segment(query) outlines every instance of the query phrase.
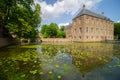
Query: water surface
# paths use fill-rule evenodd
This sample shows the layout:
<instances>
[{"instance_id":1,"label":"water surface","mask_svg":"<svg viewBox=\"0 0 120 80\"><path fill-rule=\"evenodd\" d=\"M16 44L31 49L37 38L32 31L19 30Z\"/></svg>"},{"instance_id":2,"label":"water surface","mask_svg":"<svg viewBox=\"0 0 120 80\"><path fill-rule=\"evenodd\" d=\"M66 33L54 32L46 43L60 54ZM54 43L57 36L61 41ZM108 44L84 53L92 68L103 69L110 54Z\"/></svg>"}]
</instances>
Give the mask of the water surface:
<instances>
[{"instance_id":1,"label":"water surface","mask_svg":"<svg viewBox=\"0 0 120 80\"><path fill-rule=\"evenodd\" d=\"M10 47L0 49L0 80L120 80L120 44L118 43L66 43L53 43L51 44L29 45L23 46L8 46Z\"/></svg>"}]
</instances>

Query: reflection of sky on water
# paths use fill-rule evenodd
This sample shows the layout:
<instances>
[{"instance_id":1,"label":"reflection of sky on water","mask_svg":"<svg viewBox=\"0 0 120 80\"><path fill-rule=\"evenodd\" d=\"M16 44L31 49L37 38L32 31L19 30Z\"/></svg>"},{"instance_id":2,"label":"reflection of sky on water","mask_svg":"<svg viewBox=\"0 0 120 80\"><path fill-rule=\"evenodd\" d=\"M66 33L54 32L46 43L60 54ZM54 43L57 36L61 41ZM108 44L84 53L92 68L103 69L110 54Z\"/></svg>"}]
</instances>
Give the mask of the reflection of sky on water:
<instances>
[{"instance_id":1,"label":"reflection of sky on water","mask_svg":"<svg viewBox=\"0 0 120 80\"><path fill-rule=\"evenodd\" d=\"M120 60L116 57L114 57L112 61L108 64L107 64L102 68L104 69L97 72L99 72L104 76L105 80L120 80Z\"/></svg>"},{"instance_id":2,"label":"reflection of sky on water","mask_svg":"<svg viewBox=\"0 0 120 80\"><path fill-rule=\"evenodd\" d=\"M72 57L68 54L70 53L63 53L59 50L57 54L56 55L52 57L45 55L41 53L42 51L42 49L41 48L37 48L37 51L40 53L38 53L40 56L40 60L42 63L42 69L45 74L46 74L50 71L54 72L53 74L57 76L57 75L61 75L62 76L61 80L120 80L120 59L116 57L114 57L112 61L105 65L101 68L96 68L98 69L92 70L93 71L87 73L87 74L83 76L80 71L76 68L74 64L72 64ZM47 76L45 75L44 75L41 77L45 80L46 80ZM56 80L58 80L54 78L56 77L51 78L54 80ZM60 68L56 68L56 65L60 66L58 67Z\"/></svg>"},{"instance_id":3,"label":"reflection of sky on water","mask_svg":"<svg viewBox=\"0 0 120 80\"><path fill-rule=\"evenodd\" d=\"M62 76L62 80L78 80L82 78L81 74L77 69L72 63L72 59L71 56L67 53L62 53L61 51L57 51L59 52L55 55L56 56L50 57L46 55L46 57L44 54L38 53L41 57L47 59L45 61L41 59L42 65L42 71L43 69L44 73L48 73L50 71L54 72L54 75L58 75L57 74ZM46 77L44 74L43 78L46 79L45 77ZM57 66L60 68L56 68L56 64ZM41 49L36 49L39 50L41 51ZM52 62L49 62L50 61Z\"/></svg>"},{"instance_id":4,"label":"reflection of sky on water","mask_svg":"<svg viewBox=\"0 0 120 80\"><path fill-rule=\"evenodd\" d=\"M114 66L118 64L119 61L120 63L120 60L118 58L114 58L111 62L102 67L103 68L96 69L90 72L86 75L85 76L83 79L84 80L120 80L120 67Z\"/></svg>"}]
</instances>

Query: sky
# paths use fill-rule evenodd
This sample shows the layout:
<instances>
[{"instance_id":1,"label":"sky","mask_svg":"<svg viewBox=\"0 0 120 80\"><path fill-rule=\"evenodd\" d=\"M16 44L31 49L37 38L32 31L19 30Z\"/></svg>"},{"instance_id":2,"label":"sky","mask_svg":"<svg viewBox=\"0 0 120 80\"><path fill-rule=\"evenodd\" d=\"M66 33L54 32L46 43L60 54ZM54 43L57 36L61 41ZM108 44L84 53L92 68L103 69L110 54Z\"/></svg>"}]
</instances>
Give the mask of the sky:
<instances>
[{"instance_id":1,"label":"sky","mask_svg":"<svg viewBox=\"0 0 120 80\"><path fill-rule=\"evenodd\" d=\"M101 14L101 12L104 12L104 15L109 18L113 21L115 22L120 21L120 0L34 0L36 4L37 3L40 4L41 8L41 12L40 12L42 19L41 25L46 24L50 24L52 22L56 23L60 26L63 25L67 25L71 23L72 23L72 19L81 11L83 4L85 4L86 8L90 10L99 14Z\"/></svg>"}]
</instances>

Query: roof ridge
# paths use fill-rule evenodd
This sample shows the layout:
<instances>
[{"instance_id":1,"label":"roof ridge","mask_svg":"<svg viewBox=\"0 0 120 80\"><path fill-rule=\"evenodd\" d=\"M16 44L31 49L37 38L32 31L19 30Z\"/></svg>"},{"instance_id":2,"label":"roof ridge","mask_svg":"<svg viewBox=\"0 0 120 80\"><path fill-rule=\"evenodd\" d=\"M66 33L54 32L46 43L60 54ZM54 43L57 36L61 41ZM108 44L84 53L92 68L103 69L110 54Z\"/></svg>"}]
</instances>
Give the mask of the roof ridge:
<instances>
[{"instance_id":1,"label":"roof ridge","mask_svg":"<svg viewBox=\"0 0 120 80\"><path fill-rule=\"evenodd\" d=\"M104 17L105 17L105 16L99 13L92 11L88 9L85 9L95 14L100 15Z\"/></svg>"},{"instance_id":2,"label":"roof ridge","mask_svg":"<svg viewBox=\"0 0 120 80\"><path fill-rule=\"evenodd\" d=\"M100 18L102 19L112 21L110 19L103 15L98 13L85 8L84 8L75 16L76 17L72 19L74 19L84 14L95 17Z\"/></svg>"}]
</instances>

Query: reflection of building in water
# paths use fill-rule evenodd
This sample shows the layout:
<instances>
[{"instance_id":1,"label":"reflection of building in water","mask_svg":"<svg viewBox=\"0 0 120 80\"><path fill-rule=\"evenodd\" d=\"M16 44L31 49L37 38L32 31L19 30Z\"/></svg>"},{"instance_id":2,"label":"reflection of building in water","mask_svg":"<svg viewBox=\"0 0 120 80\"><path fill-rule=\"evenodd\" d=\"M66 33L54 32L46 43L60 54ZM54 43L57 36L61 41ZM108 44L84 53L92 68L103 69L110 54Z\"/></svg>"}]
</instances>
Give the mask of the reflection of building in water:
<instances>
[{"instance_id":1,"label":"reflection of building in water","mask_svg":"<svg viewBox=\"0 0 120 80\"><path fill-rule=\"evenodd\" d=\"M76 51L70 51L73 53L70 53L74 56L72 56L73 60L74 61L72 61L74 65L78 68L83 75L85 75L89 72L104 65L110 61L111 61L111 60L113 56L113 44L97 43L80 43L82 44L78 44L76 45L78 46L72 45L76 47L75 48L74 50L77 49ZM77 51L78 50L78 53Z\"/></svg>"},{"instance_id":2,"label":"reflection of building in water","mask_svg":"<svg viewBox=\"0 0 120 80\"><path fill-rule=\"evenodd\" d=\"M105 17L103 11L102 14L98 14L87 9L86 8L84 4L83 8L79 14L73 19L72 24L65 29L66 33L66 38L70 39L74 41L80 41L84 42L91 41L98 41L109 40L113 40L114 36L114 24L109 18Z\"/></svg>"},{"instance_id":3,"label":"reflection of building in water","mask_svg":"<svg viewBox=\"0 0 120 80\"><path fill-rule=\"evenodd\" d=\"M113 44L109 44L101 43L80 43L82 44L78 46L80 50L88 52L97 53L95 54L99 53L104 54L102 53L106 54L108 53L109 54L113 54Z\"/></svg>"}]
</instances>

